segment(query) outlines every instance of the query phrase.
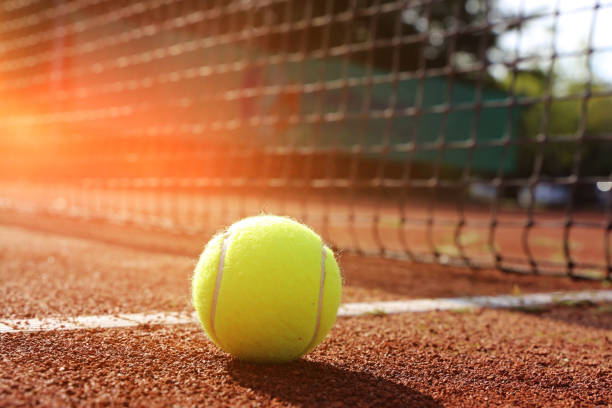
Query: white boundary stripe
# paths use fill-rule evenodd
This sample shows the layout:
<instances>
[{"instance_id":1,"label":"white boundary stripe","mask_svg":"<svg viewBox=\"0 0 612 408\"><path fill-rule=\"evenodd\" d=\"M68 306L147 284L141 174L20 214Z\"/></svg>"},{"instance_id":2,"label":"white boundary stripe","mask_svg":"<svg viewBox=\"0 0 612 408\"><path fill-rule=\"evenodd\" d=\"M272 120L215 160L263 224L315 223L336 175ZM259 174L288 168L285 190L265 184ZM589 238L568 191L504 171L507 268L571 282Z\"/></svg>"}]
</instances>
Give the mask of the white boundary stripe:
<instances>
[{"instance_id":1,"label":"white boundary stripe","mask_svg":"<svg viewBox=\"0 0 612 408\"><path fill-rule=\"evenodd\" d=\"M601 290L597 291L561 292L519 295L521 296L508 295L431 299L421 299L402 301L394 301L363 303L348 303L340 306L339 316L353 316L365 314L374 314L378 313L385 314L432 311L437 310L456 310L486 308L507 308L530 307L569 301L591 301L595 302L612 301L612 290Z\"/></svg>"},{"instance_id":2,"label":"white boundary stripe","mask_svg":"<svg viewBox=\"0 0 612 408\"><path fill-rule=\"evenodd\" d=\"M189 313L183 313L171 312L169 313L158 313L146 314L142 313L130 314L87 316L82 316L71 318L56 318L56 317L37 319L18 319L6 320L0 319L0 333L49 331L60 330L75 330L107 328L133 327L143 325L162 325L187 324L194 321L194 316Z\"/></svg>"},{"instance_id":3,"label":"white boundary stripe","mask_svg":"<svg viewBox=\"0 0 612 408\"><path fill-rule=\"evenodd\" d=\"M13 330L12 327L5 325L1 323L0 324L0 333L5 332L11 331Z\"/></svg>"},{"instance_id":4,"label":"white boundary stripe","mask_svg":"<svg viewBox=\"0 0 612 408\"><path fill-rule=\"evenodd\" d=\"M596 291L562 292L531 294L516 296L506 295L432 299L423 299L361 303L348 303L341 305L338 314L342 317L372 314L387 314L425 312L439 310L459 310L485 308L511 308L540 306L562 302L591 301L595 302L612 301L612 290L598 290ZM71 318L61 318L55 317L36 319L0 319L0 333L37 332L41 331L74 330L131 327L143 325L180 325L198 322L194 313L164 312L160 313L141 313L112 315L82 316Z\"/></svg>"}]
</instances>

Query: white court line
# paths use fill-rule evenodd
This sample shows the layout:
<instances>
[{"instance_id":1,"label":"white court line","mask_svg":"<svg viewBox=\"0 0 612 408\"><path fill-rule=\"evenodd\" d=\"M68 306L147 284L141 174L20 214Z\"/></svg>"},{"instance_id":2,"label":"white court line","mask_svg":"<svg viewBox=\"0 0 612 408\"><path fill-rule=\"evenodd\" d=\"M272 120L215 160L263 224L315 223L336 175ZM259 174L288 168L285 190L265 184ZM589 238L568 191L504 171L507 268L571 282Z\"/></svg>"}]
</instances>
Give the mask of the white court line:
<instances>
[{"instance_id":1,"label":"white court line","mask_svg":"<svg viewBox=\"0 0 612 408\"><path fill-rule=\"evenodd\" d=\"M595 302L612 301L612 290L595 290L591 291L541 293L516 296L510 295L410 300L355 303L348 303L341 305L338 314L342 317L372 314L389 314L422 312L440 310L459 310L485 308L506 308L529 307L552 304L570 301L591 301ZM32 332L62 330L75 330L109 328L132 327L143 325L179 325L197 322L195 313L162 312L147 314L143 313L111 315L83 316L68 318L55 317L35 319L0 319L0 333Z\"/></svg>"}]
</instances>

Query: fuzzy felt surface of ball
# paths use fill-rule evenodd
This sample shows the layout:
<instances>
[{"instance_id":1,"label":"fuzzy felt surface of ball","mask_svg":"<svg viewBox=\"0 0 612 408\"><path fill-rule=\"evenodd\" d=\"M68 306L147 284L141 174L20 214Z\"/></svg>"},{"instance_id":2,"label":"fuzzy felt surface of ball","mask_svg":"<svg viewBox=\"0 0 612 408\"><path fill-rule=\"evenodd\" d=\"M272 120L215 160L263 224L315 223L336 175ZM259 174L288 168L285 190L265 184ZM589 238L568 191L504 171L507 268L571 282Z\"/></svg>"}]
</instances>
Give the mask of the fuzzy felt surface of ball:
<instances>
[{"instance_id":1,"label":"fuzzy felt surface of ball","mask_svg":"<svg viewBox=\"0 0 612 408\"><path fill-rule=\"evenodd\" d=\"M195 269L192 281L192 300L201 323L209 338L224 351L246 361L265 363L278 363L291 361L309 352L322 342L334 324L341 298L342 284L341 273L332 250L324 244L320 236L306 226L290 218L270 215L263 215L242 219L211 239L206 246Z\"/></svg>"}]
</instances>

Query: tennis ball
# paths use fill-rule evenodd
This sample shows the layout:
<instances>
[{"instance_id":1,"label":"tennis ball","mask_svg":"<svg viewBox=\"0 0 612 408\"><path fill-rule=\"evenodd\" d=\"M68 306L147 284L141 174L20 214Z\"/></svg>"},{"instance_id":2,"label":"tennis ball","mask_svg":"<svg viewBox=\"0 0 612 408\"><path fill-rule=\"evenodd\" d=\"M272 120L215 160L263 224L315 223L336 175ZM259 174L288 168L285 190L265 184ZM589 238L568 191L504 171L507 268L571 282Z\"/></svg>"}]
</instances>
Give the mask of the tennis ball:
<instances>
[{"instance_id":1,"label":"tennis ball","mask_svg":"<svg viewBox=\"0 0 612 408\"><path fill-rule=\"evenodd\" d=\"M223 350L245 361L268 363L277 363L291 361L314 349L325 337L334 324L340 302L342 286L341 274L333 253L311 229L289 218L269 215L263 215L243 219L230 226L226 231L215 236L206 246L195 269L192 282L192 300L201 323L209 338Z\"/></svg>"}]
</instances>

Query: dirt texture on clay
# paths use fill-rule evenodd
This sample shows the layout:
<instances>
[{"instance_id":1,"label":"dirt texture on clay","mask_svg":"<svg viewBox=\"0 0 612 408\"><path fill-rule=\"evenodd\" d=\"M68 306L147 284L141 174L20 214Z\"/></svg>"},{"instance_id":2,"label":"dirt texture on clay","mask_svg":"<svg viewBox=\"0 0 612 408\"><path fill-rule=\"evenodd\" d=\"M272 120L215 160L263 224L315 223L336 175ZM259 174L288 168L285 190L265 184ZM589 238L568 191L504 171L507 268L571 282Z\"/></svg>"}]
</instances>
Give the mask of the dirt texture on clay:
<instances>
[{"instance_id":1,"label":"dirt texture on clay","mask_svg":"<svg viewBox=\"0 0 612 408\"><path fill-rule=\"evenodd\" d=\"M365 316L339 319L326 342L306 357L291 364L265 366L242 363L219 351L195 324L180 326L142 326L135 328L0 334L0 407L27 406L303 406L380 406L384 407L421 406L564 406L612 407L612 305L578 302L546 308L534 307L516 311L492 310ZM189 280L198 255L207 237L176 237L165 233L67 221L45 227L44 219L36 229L31 225L0 226L0 319L169 311L193 311L189 298ZM607 284L546 277L506 275L495 271L445 267L339 254L345 282L344 302L608 288Z\"/></svg>"},{"instance_id":2,"label":"dirt texture on clay","mask_svg":"<svg viewBox=\"0 0 612 408\"><path fill-rule=\"evenodd\" d=\"M3 302L0 318L23 318L162 311L193 311L190 301L190 279L200 251L209 237L203 238L194 244L194 237L183 242L168 234L135 230L122 230L114 226L96 225L88 239L80 238L74 223L64 222L64 227L52 232L0 225L0 298ZM344 279L343 302L356 302L436 297L447 297L592 289L607 288L606 282L575 281L554 277L509 275L493 270L472 270L465 268L436 265L414 264L402 261L343 254L338 255ZM177 246L169 249L148 247L146 242L171 242ZM110 243L110 236L116 237L117 244ZM123 244L131 241L135 244L128 248Z\"/></svg>"},{"instance_id":3,"label":"dirt texture on clay","mask_svg":"<svg viewBox=\"0 0 612 408\"><path fill-rule=\"evenodd\" d=\"M387 407L490 406L605 407L611 405L612 317L609 305L572 305L526 312L514 311L442 312L349 318L340 319L326 342L305 358L286 365L259 365L243 363L219 351L195 325L170 327L141 327L134 329L10 334L0 335L1 372L0 377L0 406L29 405L60 406L78 405L185 406L256 406L349 407L382 406Z\"/></svg>"}]
</instances>

